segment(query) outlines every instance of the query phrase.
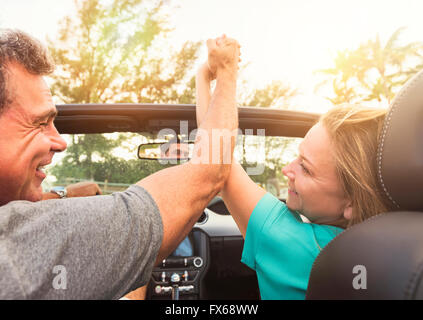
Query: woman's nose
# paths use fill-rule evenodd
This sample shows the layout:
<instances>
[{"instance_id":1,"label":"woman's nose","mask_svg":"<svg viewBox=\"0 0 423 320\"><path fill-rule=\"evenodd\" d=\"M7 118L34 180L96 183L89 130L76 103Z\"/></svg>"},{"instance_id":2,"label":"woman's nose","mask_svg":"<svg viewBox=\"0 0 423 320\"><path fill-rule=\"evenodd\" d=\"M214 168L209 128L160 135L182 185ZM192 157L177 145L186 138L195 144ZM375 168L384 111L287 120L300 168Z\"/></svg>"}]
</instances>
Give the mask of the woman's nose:
<instances>
[{"instance_id":1,"label":"woman's nose","mask_svg":"<svg viewBox=\"0 0 423 320\"><path fill-rule=\"evenodd\" d=\"M292 169L292 163L289 164L284 167L283 166L282 172L285 176L292 180L293 179L295 178L295 175Z\"/></svg>"}]
</instances>

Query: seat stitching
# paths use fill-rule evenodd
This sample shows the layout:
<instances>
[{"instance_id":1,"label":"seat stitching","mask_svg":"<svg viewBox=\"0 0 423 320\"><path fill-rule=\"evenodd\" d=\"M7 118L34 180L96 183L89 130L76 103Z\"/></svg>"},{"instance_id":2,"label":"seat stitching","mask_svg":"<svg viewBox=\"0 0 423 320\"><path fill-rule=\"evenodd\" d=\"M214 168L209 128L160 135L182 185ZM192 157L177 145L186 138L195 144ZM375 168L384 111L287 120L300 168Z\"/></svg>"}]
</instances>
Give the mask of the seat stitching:
<instances>
[{"instance_id":1,"label":"seat stitching","mask_svg":"<svg viewBox=\"0 0 423 320\"><path fill-rule=\"evenodd\" d=\"M421 72L413 78L409 84L401 90L394 102L385 120L381 141L378 147L377 161L378 169L378 176L383 189L386 195L391 201L395 205L400 208L399 204L393 199L391 195L387 189L382 176L382 172L383 152L385 140L387 133L388 129L390 128L391 122L392 117L397 108L397 107L404 98L405 95L411 88L415 86L419 79L423 76L423 72Z\"/></svg>"}]
</instances>

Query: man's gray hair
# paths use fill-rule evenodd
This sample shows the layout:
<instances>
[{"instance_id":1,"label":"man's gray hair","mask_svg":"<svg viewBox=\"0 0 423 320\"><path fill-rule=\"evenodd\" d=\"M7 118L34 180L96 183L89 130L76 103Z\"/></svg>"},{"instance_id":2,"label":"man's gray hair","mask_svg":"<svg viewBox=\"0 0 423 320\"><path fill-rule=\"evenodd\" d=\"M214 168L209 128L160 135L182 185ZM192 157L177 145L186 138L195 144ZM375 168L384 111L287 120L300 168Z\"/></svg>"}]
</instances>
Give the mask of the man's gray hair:
<instances>
[{"instance_id":1,"label":"man's gray hair","mask_svg":"<svg viewBox=\"0 0 423 320\"><path fill-rule=\"evenodd\" d=\"M8 91L7 80L8 76L7 71L8 64L14 62L18 63L26 69L30 73L36 75L46 75L52 73L54 70L54 62L47 49L41 42L22 31L10 29L4 29L0 28L0 114L12 103L13 99L12 93Z\"/></svg>"}]
</instances>

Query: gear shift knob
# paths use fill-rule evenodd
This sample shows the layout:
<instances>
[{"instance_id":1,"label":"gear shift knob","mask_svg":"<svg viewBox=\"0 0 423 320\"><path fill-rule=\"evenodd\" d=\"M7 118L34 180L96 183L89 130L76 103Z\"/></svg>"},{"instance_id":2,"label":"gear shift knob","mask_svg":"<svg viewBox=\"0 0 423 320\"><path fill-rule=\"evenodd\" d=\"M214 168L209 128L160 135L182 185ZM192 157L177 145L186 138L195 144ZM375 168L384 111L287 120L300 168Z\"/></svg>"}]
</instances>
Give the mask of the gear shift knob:
<instances>
[{"instance_id":1,"label":"gear shift knob","mask_svg":"<svg viewBox=\"0 0 423 320\"><path fill-rule=\"evenodd\" d=\"M172 287L172 300L179 300L179 289L180 277L177 273L173 273L171 276L170 280Z\"/></svg>"}]
</instances>

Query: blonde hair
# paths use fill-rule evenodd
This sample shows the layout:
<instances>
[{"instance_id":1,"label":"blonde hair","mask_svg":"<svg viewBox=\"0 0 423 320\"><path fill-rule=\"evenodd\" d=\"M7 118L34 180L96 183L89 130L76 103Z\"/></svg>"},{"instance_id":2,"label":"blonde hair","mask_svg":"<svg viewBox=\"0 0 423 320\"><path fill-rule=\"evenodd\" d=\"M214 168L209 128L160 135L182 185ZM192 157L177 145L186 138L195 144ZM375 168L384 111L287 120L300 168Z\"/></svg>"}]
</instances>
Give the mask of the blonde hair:
<instances>
[{"instance_id":1,"label":"blonde hair","mask_svg":"<svg viewBox=\"0 0 423 320\"><path fill-rule=\"evenodd\" d=\"M387 111L383 109L365 108L353 105L343 105L334 108L322 116L319 120L329 134L333 147L337 173L346 196L351 201L352 211L352 218L347 222L347 227L362 222L370 217L394 208L392 204L388 201L384 195L377 177L377 168L376 159L378 144L378 139L383 127L384 121Z\"/></svg>"}]
</instances>

